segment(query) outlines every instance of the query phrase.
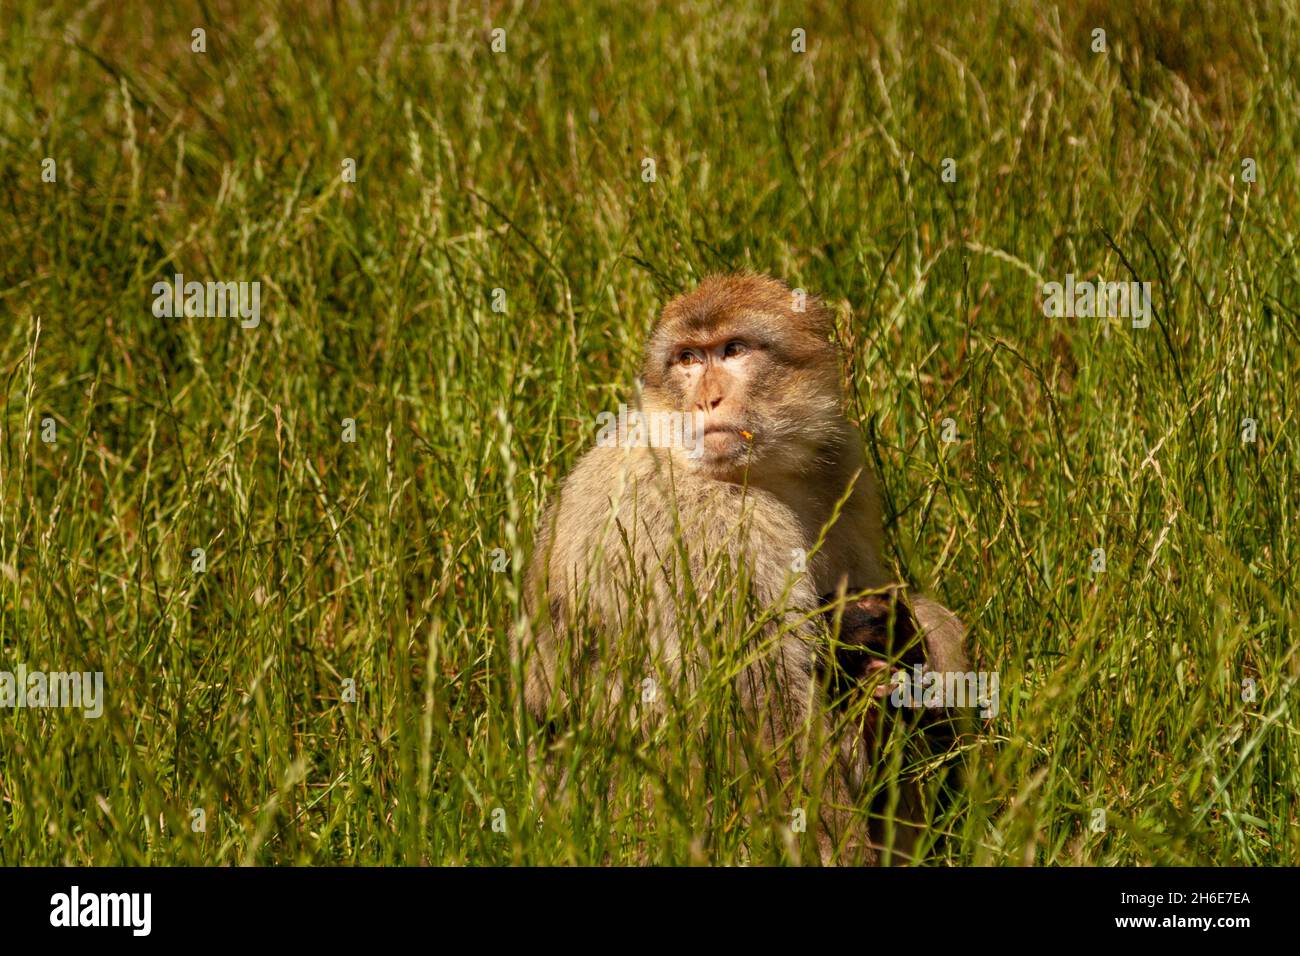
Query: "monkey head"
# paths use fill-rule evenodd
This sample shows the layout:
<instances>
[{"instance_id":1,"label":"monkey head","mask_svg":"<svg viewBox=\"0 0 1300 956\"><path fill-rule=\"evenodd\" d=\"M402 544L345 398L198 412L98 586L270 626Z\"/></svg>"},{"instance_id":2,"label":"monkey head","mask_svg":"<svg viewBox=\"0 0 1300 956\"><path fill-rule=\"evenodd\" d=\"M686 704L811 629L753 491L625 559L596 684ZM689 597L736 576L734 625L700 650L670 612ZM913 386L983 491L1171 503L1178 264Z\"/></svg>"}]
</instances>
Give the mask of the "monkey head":
<instances>
[{"instance_id":1,"label":"monkey head","mask_svg":"<svg viewBox=\"0 0 1300 956\"><path fill-rule=\"evenodd\" d=\"M645 353L642 374L642 411L648 415L670 413L690 415L702 428L702 448L672 450L686 469L719 480L757 484L809 474L843 436L845 423L842 415L837 347L832 342L831 312L818 300L767 276L745 274L708 277L694 290L667 303L654 326Z\"/></svg>"}]
</instances>

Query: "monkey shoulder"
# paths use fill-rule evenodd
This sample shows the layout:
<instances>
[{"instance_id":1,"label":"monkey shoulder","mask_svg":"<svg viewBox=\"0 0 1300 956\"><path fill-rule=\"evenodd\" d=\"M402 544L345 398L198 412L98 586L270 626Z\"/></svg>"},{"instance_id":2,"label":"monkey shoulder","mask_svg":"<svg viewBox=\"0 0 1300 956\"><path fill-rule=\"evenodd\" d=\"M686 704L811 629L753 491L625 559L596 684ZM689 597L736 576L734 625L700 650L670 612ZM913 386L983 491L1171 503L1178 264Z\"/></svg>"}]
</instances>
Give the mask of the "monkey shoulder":
<instances>
[{"instance_id":1,"label":"monkey shoulder","mask_svg":"<svg viewBox=\"0 0 1300 956\"><path fill-rule=\"evenodd\" d=\"M567 572L579 567L592 567L605 560L604 554L617 545L621 534L620 528L633 514L638 490L652 475L638 449L596 446L584 453L564 480L549 506L543 519L545 536L549 548L552 575L561 568Z\"/></svg>"}]
</instances>

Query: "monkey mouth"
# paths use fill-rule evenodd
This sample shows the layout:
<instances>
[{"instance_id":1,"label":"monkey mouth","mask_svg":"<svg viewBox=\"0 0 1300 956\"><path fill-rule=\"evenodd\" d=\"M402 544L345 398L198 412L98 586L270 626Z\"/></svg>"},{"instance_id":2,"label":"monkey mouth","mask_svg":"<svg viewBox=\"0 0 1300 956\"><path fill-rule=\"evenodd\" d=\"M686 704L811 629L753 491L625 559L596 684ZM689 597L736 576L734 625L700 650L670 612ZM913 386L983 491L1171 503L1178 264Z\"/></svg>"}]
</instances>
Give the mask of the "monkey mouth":
<instances>
[{"instance_id":1,"label":"monkey mouth","mask_svg":"<svg viewBox=\"0 0 1300 956\"><path fill-rule=\"evenodd\" d=\"M707 425L703 432L702 441L707 453L715 457L732 458L742 453L751 447L754 437L752 432L738 426L722 424Z\"/></svg>"},{"instance_id":2,"label":"monkey mouth","mask_svg":"<svg viewBox=\"0 0 1300 956\"><path fill-rule=\"evenodd\" d=\"M713 434L723 433L736 436L748 442L754 440L754 433L737 425L722 423L710 423L704 429L702 434L706 437Z\"/></svg>"},{"instance_id":3,"label":"monkey mouth","mask_svg":"<svg viewBox=\"0 0 1300 956\"><path fill-rule=\"evenodd\" d=\"M704 428L699 439L696 465L703 468L713 477L728 481L737 480L737 471L754 453L754 434L752 430L736 425L725 423L711 423Z\"/></svg>"}]
</instances>

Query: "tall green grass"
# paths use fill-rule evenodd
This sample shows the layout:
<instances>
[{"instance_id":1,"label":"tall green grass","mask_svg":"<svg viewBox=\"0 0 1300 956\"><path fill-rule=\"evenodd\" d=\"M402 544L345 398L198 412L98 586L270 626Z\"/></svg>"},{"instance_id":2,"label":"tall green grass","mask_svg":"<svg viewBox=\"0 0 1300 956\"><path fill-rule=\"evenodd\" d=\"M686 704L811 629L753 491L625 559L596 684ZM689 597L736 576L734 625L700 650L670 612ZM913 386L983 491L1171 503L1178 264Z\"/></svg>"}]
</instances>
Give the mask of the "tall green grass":
<instances>
[{"instance_id":1,"label":"tall green grass","mask_svg":"<svg viewBox=\"0 0 1300 956\"><path fill-rule=\"evenodd\" d=\"M1001 712L971 752L970 786L939 817L926 861L941 864L1299 863L1300 726L1297 722L1298 478L1300 14L1293 3L981 4L859 3L126 4L0 1L0 373L0 669L103 670L108 706L98 721L60 710L0 711L0 864L671 863L794 860L775 820L718 813L748 799L726 779L691 779L669 759L687 737L619 747L578 723L564 741L583 782L550 809L536 798L530 752L542 739L511 700L507 632L518 616L521 572L542 503L594 435L594 416L628 398L640 346L656 307L706 272L754 267L826 296L837 308L852 410L880 467L891 560L901 577L932 590L967 621L978 666L1002 674ZM1153 282L1153 323L1044 317L1039 288L1065 276ZM262 282L262 322L152 315L151 284L179 272L191 279ZM791 52L793 29L807 30L807 53ZM506 30L506 53L491 53L493 27Z\"/></svg>"}]
</instances>

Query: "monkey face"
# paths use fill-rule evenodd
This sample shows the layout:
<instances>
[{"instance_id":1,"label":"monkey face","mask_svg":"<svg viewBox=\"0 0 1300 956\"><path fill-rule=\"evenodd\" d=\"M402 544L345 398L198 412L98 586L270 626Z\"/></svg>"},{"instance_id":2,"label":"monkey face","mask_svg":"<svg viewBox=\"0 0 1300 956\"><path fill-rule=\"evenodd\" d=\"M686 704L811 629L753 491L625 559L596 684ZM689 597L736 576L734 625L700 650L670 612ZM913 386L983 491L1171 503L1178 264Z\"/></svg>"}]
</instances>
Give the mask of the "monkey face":
<instances>
[{"instance_id":1,"label":"monkey face","mask_svg":"<svg viewBox=\"0 0 1300 956\"><path fill-rule=\"evenodd\" d=\"M684 468L724 481L760 483L768 478L809 472L822 450L841 436L837 354L829 339L829 315L817 301L810 303L778 281L763 276L732 276L707 279L693 292L669 302L652 334L643 369L643 408L650 413L670 412L692 416L701 434L693 436L703 447L678 450Z\"/></svg>"},{"instance_id":2,"label":"monkey face","mask_svg":"<svg viewBox=\"0 0 1300 956\"><path fill-rule=\"evenodd\" d=\"M741 468L753 458L758 438L756 430L760 425L752 402L747 400L756 380L761 378L770 362L760 351L762 344L740 336L720 339L713 333L685 338L676 343L667 376L679 411L692 413L700 433L693 437L703 445L699 454L688 459L695 467L710 471L729 471Z\"/></svg>"}]
</instances>

